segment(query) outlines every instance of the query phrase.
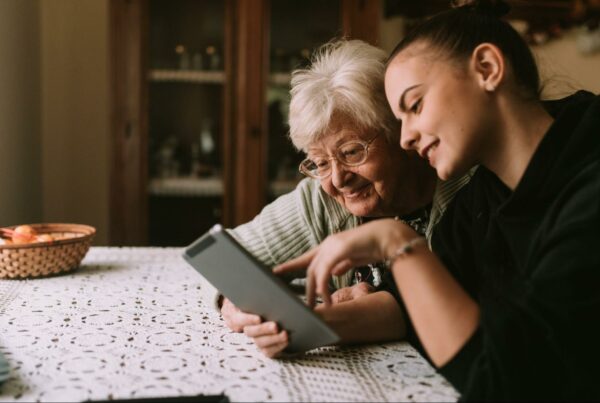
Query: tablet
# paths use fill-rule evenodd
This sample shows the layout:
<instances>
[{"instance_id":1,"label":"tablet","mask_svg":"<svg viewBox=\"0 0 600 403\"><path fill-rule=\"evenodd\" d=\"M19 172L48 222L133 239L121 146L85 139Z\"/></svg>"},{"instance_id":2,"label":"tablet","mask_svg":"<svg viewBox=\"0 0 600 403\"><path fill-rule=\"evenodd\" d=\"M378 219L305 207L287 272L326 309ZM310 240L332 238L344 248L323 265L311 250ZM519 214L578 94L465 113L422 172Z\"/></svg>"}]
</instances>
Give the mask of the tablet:
<instances>
[{"instance_id":1,"label":"tablet","mask_svg":"<svg viewBox=\"0 0 600 403\"><path fill-rule=\"evenodd\" d=\"M219 225L215 226L185 249L183 256L186 261L241 310L259 315L265 320L274 321L288 332L289 342L286 352L300 352L318 347L332 344L339 341L339 336L290 289L285 282L272 273L271 269L260 262Z\"/></svg>"}]
</instances>

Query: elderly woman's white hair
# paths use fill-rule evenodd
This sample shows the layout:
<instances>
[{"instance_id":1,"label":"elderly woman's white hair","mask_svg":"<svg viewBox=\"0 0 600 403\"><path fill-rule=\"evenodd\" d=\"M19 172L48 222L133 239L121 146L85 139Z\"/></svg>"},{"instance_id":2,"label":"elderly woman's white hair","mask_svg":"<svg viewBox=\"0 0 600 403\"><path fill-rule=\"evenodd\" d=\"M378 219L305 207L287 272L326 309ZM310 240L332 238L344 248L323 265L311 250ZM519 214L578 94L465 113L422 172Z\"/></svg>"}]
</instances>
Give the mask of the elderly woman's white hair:
<instances>
[{"instance_id":1,"label":"elderly woman's white hair","mask_svg":"<svg viewBox=\"0 0 600 403\"><path fill-rule=\"evenodd\" d=\"M350 127L354 126L361 130L374 130L382 132L391 143L397 143L399 138L398 124L389 107L384 93L384 75L387 56L383 50L359 40L342 40L327 43L314 52L310 68L293 71L289 120L291 139L296 148L306 152L310 144L320 139L330 128L333 117L340 117Z\"/></svg>"}]
</instances>

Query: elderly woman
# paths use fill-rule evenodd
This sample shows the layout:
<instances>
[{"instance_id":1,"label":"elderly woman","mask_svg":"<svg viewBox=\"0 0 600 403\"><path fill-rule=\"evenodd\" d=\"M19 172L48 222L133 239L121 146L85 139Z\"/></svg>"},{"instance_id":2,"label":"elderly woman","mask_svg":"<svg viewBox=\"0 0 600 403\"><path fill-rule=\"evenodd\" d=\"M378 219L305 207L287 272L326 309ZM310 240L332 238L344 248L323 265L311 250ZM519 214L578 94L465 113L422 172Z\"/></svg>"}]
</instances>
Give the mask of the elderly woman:
<instances>
[{"instance_id":1,"label":"elderly woman","mask_svg":"<svg viewBox=\"0 0 600 403\"><path fill-rule=\"evenodd\" d=\"M353 228L368 220L383 217L396 217L406 222L421 234L428 234L432 225L438 220L451 196L466 180L438 183L435 173L417 154L404 152L399 145L399 124L388 107L383 84L386 54L381 50L358 40L341 40L323 45L315 54L310 68L295 71L293 75L289 120L291 141L308 156L300 165L300 170L306 177L293 192L282 196L269 205L252 221L230 231L250 252L267 265L272 266L288 261L317 245L331 234ZM405 333L402 310L395 296L382 285L380 269L369 267L352 270L342 276L333 279L333 285L338 291L333 295L334 305L316 310L341 337L342 343L369 342L400 339ZM234 331L244 331L267 356L275 356L287 346L289 336L273 322L264 322L256 315L242 312L226 299L220 298L220 308L226 324Z\"/></svg>"}]
</instances>

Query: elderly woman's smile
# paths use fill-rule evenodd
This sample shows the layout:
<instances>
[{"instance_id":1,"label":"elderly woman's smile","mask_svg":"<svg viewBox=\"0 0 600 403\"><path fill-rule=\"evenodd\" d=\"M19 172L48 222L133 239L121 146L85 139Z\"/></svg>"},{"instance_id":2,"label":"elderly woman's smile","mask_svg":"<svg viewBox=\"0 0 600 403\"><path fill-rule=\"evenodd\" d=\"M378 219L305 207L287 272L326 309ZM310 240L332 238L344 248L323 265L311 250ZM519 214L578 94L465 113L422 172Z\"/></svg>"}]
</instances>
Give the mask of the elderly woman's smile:
<instances>
[{"instance_id":1,"label":"elderly woman's smile","mask_svg":"<svg viewBox=\"0 0 600 403\"><path fill-rule=\"evenodd\" d=\"M371 188L371 184L367 184L357 189L355 189L349 192L341 192L341 193L345 199L356 199L360 197L367 197Z\"/></svg>"},{"instance_id":2,"label":"elderly woman's smile","mask_svg":"<svg viewBox=\"0 0 600 403\"><path fill-rule=\"evenodd\" d=\"M378 217L409 213L422 206L423 201L416 197L414 188L408 189L416 183L410 178L422 175L430 176L427 168L419 169L422 164L418 159L410 159L397 142L391 144L386 137L372 131L358 132L355 125L342 124L340 128L333 125L331 129L317 141L308 147L307 158L300 167L301 171L320 180L323 190L354 215L365 217Z\"/></svg>"}]
</instances>

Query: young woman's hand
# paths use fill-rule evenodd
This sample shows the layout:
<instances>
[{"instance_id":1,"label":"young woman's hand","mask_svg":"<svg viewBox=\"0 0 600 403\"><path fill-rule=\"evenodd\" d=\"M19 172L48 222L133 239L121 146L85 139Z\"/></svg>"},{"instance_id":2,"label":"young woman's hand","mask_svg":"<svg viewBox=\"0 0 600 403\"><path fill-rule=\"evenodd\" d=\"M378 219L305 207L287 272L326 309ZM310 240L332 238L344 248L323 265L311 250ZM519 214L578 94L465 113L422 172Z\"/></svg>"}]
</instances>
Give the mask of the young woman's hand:
<instances>
[{"instance_id":1,"label":"young woman's hand","mask_svg":"<svg viewBox=\"0 0 600 403\"><path fill-rule=\"evenodd\" d=\"M274 273L279 274L306 269L306 288L307 304L312 307L315 305L315 296L320 295L326 307L332 303L329 292L328 281L331 275L340 275L352 268L374 262L383 261L394 253L397 249L419 235L407 225L399 221L391 219L383 219L370 222L350 230L329 236L318 246L298 257L274 268Z\"/></svg>"}]
</instances>

